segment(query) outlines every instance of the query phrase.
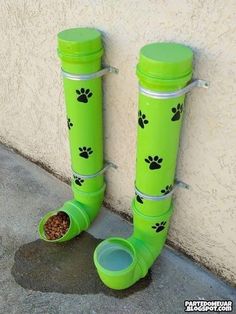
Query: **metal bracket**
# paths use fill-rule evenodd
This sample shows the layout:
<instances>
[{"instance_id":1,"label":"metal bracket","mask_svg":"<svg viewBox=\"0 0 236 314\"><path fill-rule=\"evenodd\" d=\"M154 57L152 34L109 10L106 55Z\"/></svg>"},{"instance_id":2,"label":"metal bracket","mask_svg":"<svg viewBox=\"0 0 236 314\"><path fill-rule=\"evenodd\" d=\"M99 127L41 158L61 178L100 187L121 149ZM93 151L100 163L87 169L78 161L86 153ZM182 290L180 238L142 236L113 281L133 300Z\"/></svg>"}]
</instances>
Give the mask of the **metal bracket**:
<instances>
[{"instance_id":1,"label":"metal bracket","mask_svg":"<svg viewBox=\"0 0 236 314\"><path fill-rule=\"evenodd\" d=\"M104 169L102 169L96 173L95 174L87 175L80 174L76 172L72 169L73 176L76 177L83 179L91 179L101 175L108 169L111 167L115 169L119 168L114 164L111 162L107 162L103 168Z\"/></svg>"},{"instance_id":2,"label":"metal bracket","mask_svg":"<svg viewBox=\"0 0 236 314\"><path fill-rule=\"evenodd\" d=\"M88 74L75 74L69 73L61 69L62 76L65 78L72 80L80 81L81 80L88 80L97 78L102 76L108 73L113 73L118 74L119 70L117 68L110 66L108 66L99 71Z\"/></svg>"},{"instance_id":3,"label":"metal bracket","mask_svg":"<svg viewBox=\"0 0 236 314\"><path fill-rule=\"evenodd\" d=\"M142 198L147 200L156 201L160 201L169 198L174 192L177 187L188 189L190 189L190 186L182 181L176 180L174 185L171 191L168 193L164 195L158 196L154 196L146 194L143 193L138 190L136 186L135 187L135 193L138 195Z\"/></svg>"},{"instance_id":4,"label":"metal bracket","mask_svg":"<svg viewBox=\"0 0 236 314\"><path fill-rule=\"evenodd\" d=\"M157 99L169 99L178 97L183 95L189 92L194 88L196 87L203 88L207 88L209 87L209 83L208 82L204 80L197 79L195 80L194 80L185 87L179 90L171 92L159 92L146 89L141 86L139 86L139 89L140 93L146 96Z\"/></svg>"}]
</instances>

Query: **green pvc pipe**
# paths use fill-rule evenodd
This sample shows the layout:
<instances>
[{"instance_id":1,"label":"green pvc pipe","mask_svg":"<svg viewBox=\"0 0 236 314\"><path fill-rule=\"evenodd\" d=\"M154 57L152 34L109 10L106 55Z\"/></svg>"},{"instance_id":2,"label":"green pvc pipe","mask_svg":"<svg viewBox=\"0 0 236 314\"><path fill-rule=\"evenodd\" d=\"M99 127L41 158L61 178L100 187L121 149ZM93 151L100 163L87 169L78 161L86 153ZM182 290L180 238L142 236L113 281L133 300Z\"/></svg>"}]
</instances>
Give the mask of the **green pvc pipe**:
<instances>
[{"instance_id":1,"label":"green pvc pipe","mask_svg":"<svg viewBox=\"0 0 236 314\"><path fill-rule=\"evenodd\" d=\"M76 80L64 75L63 81L66 107L70 149L72 169L74 173L71 186L73 191L74 199L67 202L60 208L52 211L45 215L40 222L39 227L39 234L42 239L48 241L44 232L44 225L50 216L54 215L60 211L64 212L70 217L70 226L66 234L63 237L49 242L61 242L69 240L88 228L91 223L97 215L102 203L104 196L105 186L103 174L93 178L82 178L78 175L91 175L100 171L103 167L103 133L102 110L102 86L101 77L83 80ZM97 72L101 69L101 59L103 52L101 34L98 30L89 28L76 28L63 31L58 34L58 54L60 58L62 70L73 75L85 75Z\"/></svg>"},{"instance_id":2,"label":"green pvc pipe","mask_svg":"<svg viewBox=\"0 0 236 314\"><path fill-rule=\"evenodd\" d=\"M153 201L136 196L132 203L134 230L132 236L127 239L117 238L111 238L104 241L96 248L94 255L94 261L99 275L104 284L113 289L124 289L129 287L141 278L145 276L155 260L160 254L165 243L172 213L171 195L165 199ZM183 114L184 96L168 99L155 99L140 93L139 98L137 143L136 176L136 188L143 194L154 196L166 195L173 188L182 119ZM146 89L157 92L169 92L178 90L186 86L192 76L192 61L193 55L191 49L183 45L171 43L154 43L145 46L141 49L137 72L140 86Z\"/></svg>"}]
</instances>

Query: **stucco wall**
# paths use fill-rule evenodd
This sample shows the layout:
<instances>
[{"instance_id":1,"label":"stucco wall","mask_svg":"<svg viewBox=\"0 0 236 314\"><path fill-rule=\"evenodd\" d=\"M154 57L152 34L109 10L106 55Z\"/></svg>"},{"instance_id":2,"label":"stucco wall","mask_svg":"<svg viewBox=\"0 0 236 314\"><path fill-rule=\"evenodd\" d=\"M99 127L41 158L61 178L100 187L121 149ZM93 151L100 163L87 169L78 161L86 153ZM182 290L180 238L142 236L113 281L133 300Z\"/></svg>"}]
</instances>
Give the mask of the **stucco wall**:
<instances>
[{"instance_id":1,"label":"stucco wall","mask_svg":"<svg viewBox=\"0 0 236 314\"><path fill-rule=\"evenodd\" d=\"M175 199L175 211L170 230L169 240L189 254L232 282L236 282L236 235L235 186L236 182L235 141L235 71L235 26L236 2L232 0L223 1L211 0L110 1L46 0L34 1L13 0L1 3L0 14L0 65L1 69L0 82L0 140L16 148L24 154L51 167L56 174L69 178L70 174L70 167L63 93L60 75L60 66L56 54L56 34L62 29L79 26L93 26L103 31L106 50L104 63L119 67L120 75L109 75L104 80L104 101L106 158L118 165L118 170L110 170L107 174L108 187L106 200L115 210L130 213L130 205L133 192L137 111L137 80L135 76L135 68L139 50L144 44L156 41L176 41L191 46L195 54L195 77L209 80L211 85L209 90L195 90L187 98L177 173L177 177L191 185L191 190L178 190Z\"/></svg>"}]
</instances>

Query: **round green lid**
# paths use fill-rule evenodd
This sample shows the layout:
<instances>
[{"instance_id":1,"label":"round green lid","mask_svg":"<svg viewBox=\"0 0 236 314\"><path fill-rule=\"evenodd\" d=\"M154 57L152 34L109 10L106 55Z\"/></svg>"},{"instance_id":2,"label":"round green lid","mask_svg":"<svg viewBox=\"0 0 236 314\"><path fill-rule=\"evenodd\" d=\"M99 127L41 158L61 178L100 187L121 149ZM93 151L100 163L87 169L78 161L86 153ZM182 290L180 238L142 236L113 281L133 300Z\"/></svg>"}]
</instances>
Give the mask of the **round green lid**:
<instances>
[{"instance_id":1,"label":"round green lid","mask_svg":"<svg viewBox=\"0 0 236 314\"><path fill-rule=\"evenodd\" d=\"M191 75L192 71L192 67L193 53L191 49L181 44L171 43L154 43L144 46L140 51L140 55L139 62L137 66L137 74L141 79L146 78L156 80L172 80L179 79Z\"/></svg>"},{"instance_id":2,"label":"round green lid","mask_svg":"<svg viewBox=\"0 0 236 314\"><path fill-rule=\"evenodd\" d=\"M69 29L63 31L58 34L58 53L60 57L74 58L95 57L93 58L100 57L103 53L103 49L102 45L101 32L95 29L91 28L75 28Z\"/></svg>"}]
</instances>

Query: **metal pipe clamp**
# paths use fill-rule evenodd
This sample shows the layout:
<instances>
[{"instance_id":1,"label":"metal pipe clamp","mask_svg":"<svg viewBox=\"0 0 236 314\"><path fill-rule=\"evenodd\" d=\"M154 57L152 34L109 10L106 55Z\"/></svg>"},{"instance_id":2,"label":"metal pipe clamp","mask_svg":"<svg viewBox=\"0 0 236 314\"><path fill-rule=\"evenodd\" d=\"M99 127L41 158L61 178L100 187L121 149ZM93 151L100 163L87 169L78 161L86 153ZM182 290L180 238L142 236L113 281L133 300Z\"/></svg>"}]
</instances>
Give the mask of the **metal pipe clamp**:
<instances>
[{"instance_id":1,"label":"metal pipe clamp","mask_svg":"<svg viewBox=\"0 0 236 314\"><path fill-rule=\"evenodd\" d=\"M179 90L171 92L159 92L146 89L144 87L140 86L139 87L139 92L144 95L155 99L169 99L178 97L183 95L189 92L194 88L196 87L203 88L207 88L209 87L209 83L208 82L204 80L197 79L195 80L194 80L185 87Z\"/></svg>"},{"instance_id":2,"label":"metal pipe clamp","mask_svg":"<svg viewBox=\"0 0 236 314\"><path fill-rule=\"evenodd\" d=\"M103 168L99 171L93 174L88 175L80 174L77 172L76 172L72 169L73 176L76 177L83 179L91 179L101 175L108 169L111 167L115 169L117 169L117 166L111 162L107 162Z\"/></svg>"},{"instance_id":3,"label":"metal pipe clamp","mask_svg":"<svg viewBox=\"0 0 236 314\"><path fill-rule=\"evenodd\" d=\"M111 66L107 66L101 70L88 74L74 74L67 72L62 69L61 70L62 76L65 78L72 80L80 81L94 79L102 76L108 73L113 73L118 74L119 70L116 68Z\"/></svg>"},{"instance_id":4,"label":"metal pipe clamp","mask_svg":"<svg viewBox=\"0 0 236 314\"><path fill-rule=\"evenodd\" d=\"M184 189L189 189L190 187L189 185L181 181L177 180L176 180L174 185L171 191L164 195L158 196L149 195L141 192L141 191L138 190L136 186L135 187L135 193L142 198L147 200L156 201L160 201L169 198L174 192L177 187L186 188Z\"/></svg>"}]
</instances>

